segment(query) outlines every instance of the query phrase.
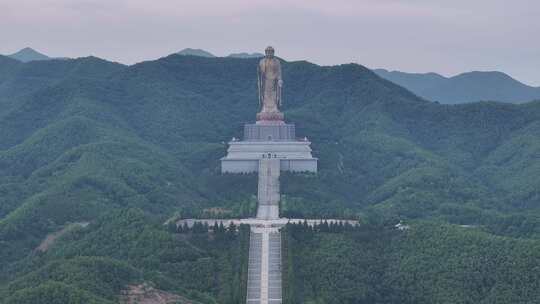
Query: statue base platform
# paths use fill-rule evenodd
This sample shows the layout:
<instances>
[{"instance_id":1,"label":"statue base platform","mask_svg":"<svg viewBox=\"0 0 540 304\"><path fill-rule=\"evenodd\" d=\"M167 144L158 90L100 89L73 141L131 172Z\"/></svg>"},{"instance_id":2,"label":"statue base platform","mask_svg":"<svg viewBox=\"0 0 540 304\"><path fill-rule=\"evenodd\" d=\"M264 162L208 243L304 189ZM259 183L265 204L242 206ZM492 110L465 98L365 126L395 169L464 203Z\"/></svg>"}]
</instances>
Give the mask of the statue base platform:
<instances>
[{"instance_id":1,"label":"statue base platform","mask_svg":"<svg viewBox=\"0 0 540 304\"><path fill-rule=\"evenodd\" d=\"M295 128L294 124L279 123L273 122L258 121L256 124L246 124L244 127L244 136L243 140L234 140L230 141L226 156L221 159L221 169L222 173L251 173L258 172L259 168L259 160L266 158L276 158L280 160L280 171L303 172L317 172L317 159L312 156L310 145L311 144L307 139L299 140L296 139Z\"/></svg>"},{"instance_id":2,"label":"statue base platform","mask_svg":"<svg viewBox=\"0 0 540 304\"><path fill-rule=\"evenodd\" d=\"M295 124L285 124L282 120L280 123L276 122L259 121L255 124L248 124L244 125L244 141L296 141Z\"/></svg>"},{"instance_id":3,"label":"statue base platform","mask_svg":"<svg viewBox=\"0 0 540 304\"><path fill-rule=\"evenodd\" d=\"M311 153L310 142L306 141L276 142L258 142L236 141L231 141L226 156L221 159L221 169L222 173L251 173L258 172L259 168L259 160L266 158L275 158L280 160L280 171L301 172L317 172L317 158L314 158Z\"/></svg>"},{"instance_id":4,"label":"statue base platform","mask_svg":"<svg viewBox=\"0 0 540 304\"><path fill-rule=\"evenodd\" d=\"M283 123L284 119L284 114L280 112L259 112L261 113L257 113L256 118L257 116L257 123L262 122L279 122Z\"/></svg>"}]
</instances>

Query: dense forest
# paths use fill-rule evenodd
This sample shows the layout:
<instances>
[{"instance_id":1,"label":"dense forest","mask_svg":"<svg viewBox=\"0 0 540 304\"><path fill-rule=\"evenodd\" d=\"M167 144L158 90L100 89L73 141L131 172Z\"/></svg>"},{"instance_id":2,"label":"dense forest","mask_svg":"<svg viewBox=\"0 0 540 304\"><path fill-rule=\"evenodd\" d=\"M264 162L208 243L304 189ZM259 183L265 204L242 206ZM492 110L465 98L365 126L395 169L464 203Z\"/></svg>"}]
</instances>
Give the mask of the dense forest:
<instances>
[{"instance_id":1,"label":"dense forest","mask_svg":"<svg viewBox=\"0 0 540 304\"><path fill-rule=\"evenodd\" d=\"M233 261L243 237L231 236L227 242L170 231L164 223L171 218L194 217L230 217L254 215L256 204L256 175L220 175L219 160L225 153L228 139L241 136L242 124L253 121L257 112L256 83L256 59L212 58L173 55L157 60L126 66L91 57L69 60L53 60L22 63L0 55L0 300L9 303L32 303L36 298L61 297L60 303L114 303L125 285L146 282L161 289L204 303L231 303L239 297L223 280L234 281L241 263ZM441 105L424 100L357 64L323 67L306 62L283 62L285 115L288 121L296 123L298 136L308 136L320 165L319 174L283 175L281 211L283 216L330 217L353 218L370 227L388 227L402 221L439 223L435 225L420 224L413 230L432 232L425 243L393 237L383 244L396 256L406 250L420 258L428 241L437 242L439 230L452 231L456 242L440 239L441 250L451 243L465 245L471 233L503 257L508 244L536 247L540 240L540 101L519 105L485 102L457 105ZM291 249L291 254L311 248L314 255L322 243L355 240L357 236L321 233ZM334 281L334 289L319 295L300 285L295 295L322 302L343 288L343 281ZM346 277L362 281L360 275L379 275L380 270L368 271L360 262ZM446 289L445 284L458 284L460 276L446 282L434 280L429 288ZM342 254L356 255L362 243L352 241ZM380 286L363 286L368 294L395 281L384 279ZM441 274L453 267L446 258L439 260ZM294 277L303 275L297 268L305 262L298 258L292 265ZM523 274L533 278L538 268L522 268ZM488 294L497 303L504 303L505 295ZM498 284L513 284L509 275L496 280ZM49 236L62 234L41 251ZM459 226L474 227L474 231L461 233ZM323 254L340 255L332 247ZM496 259L472 251L477 258ZM423 291L423 286L412 286L411 292ZM507 292L510 299L523 299L511 292ZM534 264L538 256L524 256ZM403 268L405 277L415 269ZM463 300L478 295L463 294ZM116 276L99 269L110 269ZM373 236L387 230L375 230Z\"/></svg>"},{"instance_id":2,"label":"dense forest","mask_svg":"<svg viewBox=\"0 0 540 304\"><path fill-rule=\"evenodd\" d=\"M383 226L363 225L353 228L323 225L312 228L305 225L289 225L283 234L283 240L288 250L283 262L287 269L285 303L408 303L412 304L435 303L537 303L540 298L540 242L492 235L470 227L458 227L446 224L420 221L407 226L402 230Z\"/></svg>"},{"instance_id":3,"label":"dense forest","mask_svg":"<svg viewBox=\"0 0 540 304\"><path fill-rule=\"evenodd\" d=\"M0 297L7 303L117 303L118 297L126 286L150 281L157 288L176 292L200 303L241 303L247 279L247 264L249 240L249 227L219 227L209 234L208 227L181 231L156 222L137 209L129 209L116 211L100 217L86 228L74 228L55 245L46 251L36 251L16 263L9 266L7 272L19 273L18 277L0 289Z\"/></svg>"}]
</instances>

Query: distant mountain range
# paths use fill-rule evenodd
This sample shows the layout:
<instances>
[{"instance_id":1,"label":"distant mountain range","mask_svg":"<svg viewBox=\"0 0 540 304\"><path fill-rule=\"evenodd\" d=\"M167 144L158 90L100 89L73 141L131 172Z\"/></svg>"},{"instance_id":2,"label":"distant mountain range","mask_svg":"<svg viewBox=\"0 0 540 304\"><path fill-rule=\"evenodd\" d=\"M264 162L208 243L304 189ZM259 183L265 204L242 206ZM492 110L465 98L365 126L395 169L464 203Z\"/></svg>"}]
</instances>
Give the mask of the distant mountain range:
<instances>
[{"instance_id":1,"label":"distant mountain range","mask_svg":"<svg viewBox=\"0 0 540 304\"><path fill-rule=\"evenodd\" d=\"M29 47L26 47L15 53L7 56L13 59L23 62L38 61L42 60L61 59L68 59L70 58L62 57L50 57L33 49Z\"/></svg>"},{"instance_id":2,"label":"distant mountain range","mask_svg":"<svg viewBox=\"0 0 540 304\"><path fill-rule=\"evenodd\" d=\"M215 55L211 53L201 49L186 48L176 53L179 55L186 55L195 56L212 58L216 57Z\"/></svg>"},{"instance_id":3,"label":"distant mountain range","mask_svg":"<svg viewBox=\"0 0 540 304\"><path fill-rule=\"evenodd\" d=\"M186 48L176 53L179 55L186 55L203 57L212 58L219 57L207 51L200 49ZM265 56L263 55L265 54L257 53L250 53L243 52L239 53L232 53L225 57L238 58L257 58Z\"/></svg>"},{"instance_id":4,"label":"distant mountain range","mask_svg":"<svg viewBox=\"0 0 540 304\"><path fill-rule=\"evenodd\" d=\"M526 85L516 80L504 73L495 71L491 72L478 72L478 71L463 73L453 77L448 78L435 73L409 73L397 71L390 71L383 69L374 69L373 71L379 76L406 88L416 94L428 100L435 101L446 104L454 104L478 101L496 101L514 103L520 103L540 99L540 87L534 87Z\"/></svg>"},{"instance_id":5,"label":"distant mountain range","mask_svg":"<svg viewBox=\"0 0 540 304\"><path fill-rule=\"evenodd\" d=\"M9 57L18 60L22 62L36 61L39 60L47 60L51 59L51 58L31 48L27 47L13 54L7 56Z\"/></svg>"}]
</instances>

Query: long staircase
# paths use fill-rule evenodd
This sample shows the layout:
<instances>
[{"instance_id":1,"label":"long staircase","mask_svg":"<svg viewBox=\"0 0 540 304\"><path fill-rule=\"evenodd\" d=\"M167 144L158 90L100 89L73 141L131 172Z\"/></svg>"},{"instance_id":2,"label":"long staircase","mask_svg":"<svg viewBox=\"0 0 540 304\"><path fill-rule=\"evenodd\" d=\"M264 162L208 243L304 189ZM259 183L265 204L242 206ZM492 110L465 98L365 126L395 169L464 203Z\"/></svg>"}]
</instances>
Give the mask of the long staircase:
<instances>
[{"instance_id":1,"label":"long staircase","mask_svg":"<svg viewBox=\"0 0 540 304\"><path fill-rule=\"evenodd\" d=\"M252 227L250 235L247 298L247 304L282 304L282 299L281 255L281 236L278 228L262 227Z\"/></svg>"},{"instance_id":2,"label":"long staircase","mask_svg":"<svg viewBox=\"0 0 540 304\"><path fill-rule=\"evenodd\" d=\"M278 228L265 226L252 226L250 236L247 299L247 304L282 304L282 299L281 256L281 236ZM279 186L280 164L280 160L275 158L262 158L259 163L258 196L258 204L257 219L267 220L279 218L279 207L280 191Z\"/></svg>"},{"instance_id":3,"label":"long staircase","mask_svg":"<svg viewBox=\"0 0 540 304\"><path fill-rule=\"evenodd\" d=\"M279 218L280 184L279 186L280 166L280 159L272 158L264 158L259 160L258 194L258 204L257 219L275 219Z\"/></svg>"}]
</instances>

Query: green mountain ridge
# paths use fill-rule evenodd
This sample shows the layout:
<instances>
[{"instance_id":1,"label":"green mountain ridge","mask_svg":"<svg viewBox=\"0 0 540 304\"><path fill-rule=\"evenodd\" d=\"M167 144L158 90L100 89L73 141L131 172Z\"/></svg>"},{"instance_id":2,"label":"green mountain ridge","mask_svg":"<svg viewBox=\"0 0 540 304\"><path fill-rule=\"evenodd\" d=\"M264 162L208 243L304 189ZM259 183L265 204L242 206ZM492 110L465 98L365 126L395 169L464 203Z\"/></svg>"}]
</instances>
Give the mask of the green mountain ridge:
<instances>
[{"instance_id":1,"label":"green mountain ridge","mask_svg":"<svg viewBox=\"0 0 540 304\"><path fill-rule=\"evenodd\" d=\"M237 299L227 284L211 279L217 270L233 277L236 271L218 268L219 260L232 258L217 254L212 240L191 239L176 245L175 236L160 225L172 216L191 217L204 216L212 209L227 210L227 216L253 216L256 175L220 175L219 160L225 153L227 139L241 136L243 124L254 120L258 108L254 72L259 59L215 58L173 55L158 60L126 66L91 57L61 61L40 61L21 63L0 57L0 243L0 287L0 295L14 300L5 303L25 303L17 292L27 291L30 297L52 290L113 301L118 288L105 285L115 291L105 295L73 282L63 282L57 278L35 278L35 287L9 285L23 276L32 274L45 264L71 260L80 255L125 261L142 274L143 279L126 278L126 282L152 281L162 289L190 295L202 303L213 303L211 299ZM308 136L320 163L319 175L283 175L283 216L294 216L359 218L363 222L384 225L402 220L424 220L477 226L489 233L511 238L524 238L536 243L540 232L540 170L538 166L540 113L540 101L518 105L490 102L455 105L441 105L424 100L362 66L353 64L325 67L305 62L283 62L285 114L287 121L296 123L298 136ZM106 231L95 225L67 234L47 254L36 254L34 250L48 234L79 220L106 225ZM161 261L168 261L194 275L196 266L205 267L197 284L168 271L162 274L151 271ZM132 222L147 230L148 247L137 247L138 238L128 232ZM164 246L178 251L154 255ZM107 238L116 233L118 242L109 244ZM162 242L151 243L154 233ZM120 242L131 249L119 251ZM201 255L183 255L194 250ZM130 258L132 251L142 254Z\"/></svg>"},{"instance_id":2,"label":"green mountain ridge","mask_svg":"<svg viewBox=\"0 0 540 304\"><path fill-rule=\"evenodd\" d=\"M291 80L285 92L287 117L298 124L298 132L312 137L316 154L322 159L320 181L327 175L359 189L348 194L337 192L332 195L356 197L354 204L365 204L364 198L373 197L369 193L405 173L423 167L449 170L463 179L474 179L477 172L481 171L482 162L524 129L538 120L538 112L529 110L538 108L538 103L516 106L494 103L480 103L456 106L443 106L423 101L401 88L382 80L363 67L352 65L325 67L299 62L285 63L284 72ZM49 123L75 116L86 119L93 131L99 123L108 137L113 129L122 134L111 141L130 138L144 146L151 145L174 158L183 159L192 170L204 170L216 174L218 159L224 152L223 141L239 135L242 123L251 121L258 107L254 101L255 81L250 75L256 60L190 58L171 56L154 62L147 62L128 67L104 64L101 75L88 68L97 66L95 60L74 60L69 69L81 77L66 77L20 98L21 102L11 110L0 112L3 155L40 130L45 138ZM400 159L386 168L378 166L388 156ZM58 131L50 131L54 140L71 139L73 135L58 136ZM480 179L477 186L488 189L493 186ZM195 165L191 157L201 158L201 163ZM15 166L16 162L6 161L7 168ZM11 152L13 158L24 155L19 152ZM342 172L336 171L341 156ZM67 150L59 150L54 157L59 157ZM26 171L12 168L13 174ZM29 167L29 174L40 168ZM529 138L536 133L525 131ZM536 151L536 146L524 147ZM212 159L210 163L204 162L205 158ZM370 182L359 182L366 177ZM53 147L63 147L53 142ZM356 174L365 171L365 176ZM331 192L331 187L322 187ZM46 74L45 79L54 78ZM38 148L44 144L33 144Z\"/></svg>"},{"instance_id":3,"label":"green mountain ridge","mask_svg":"<svg viewBox=\"0 0 540 304\"><path fill-rule=\"evenodd\" d=\"M421 222L412 224L407 230L358 228L353 231L337 232L339 227L327 227L315 232L300 226L290 226L285 230L284 245L288 248L285 264L289 265L285 286L285 303L472 303L535 303L540 297L537 287L540 276L538 272L529 272L529 269L537 269L540 258L538 242L493 236L469 227L455 227L438 224Z\"/></svg>"}]
</instances>

